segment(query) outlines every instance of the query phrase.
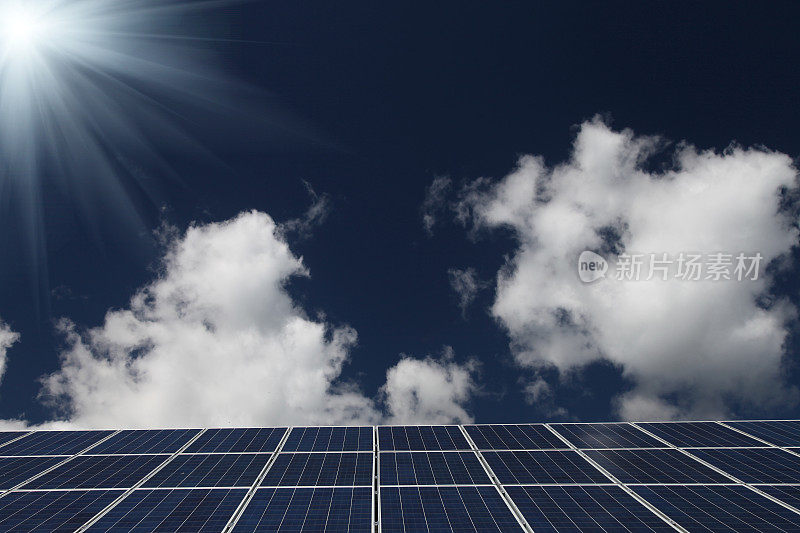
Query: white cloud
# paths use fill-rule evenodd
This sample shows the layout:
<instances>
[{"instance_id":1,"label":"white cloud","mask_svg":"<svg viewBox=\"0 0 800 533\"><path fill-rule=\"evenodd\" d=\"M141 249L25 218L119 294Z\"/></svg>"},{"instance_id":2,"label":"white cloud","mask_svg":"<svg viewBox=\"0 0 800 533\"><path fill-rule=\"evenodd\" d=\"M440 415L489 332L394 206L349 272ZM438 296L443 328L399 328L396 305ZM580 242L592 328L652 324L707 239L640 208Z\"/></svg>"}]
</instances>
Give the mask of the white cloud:
<instances>
[{"instance_id":1,"label":"white cloud","mask_svg":"<svg viewBox=\"0 0 800 533\"><path fill-rule=\"evenodd\" d=\"M754 282L622 281L607 279L586 286L577 278L577 257L584 249L602 251L613 258L615 251L677 254L681 252L760 252L767 262L785 255L798 241L797 228L779 210L779 190L796 187L796 171L789 156L760 149L745 149L733 146L718 154L681 144L674 152L674 168L661 172L646 171L643 166L662 144L658 138L636 136L630 131L615 132L597 119L581 125L570 161L549 169L541 157L524 156L512 173L495 183L483 179L465 188L458 213L461 220L472 220L476 228L511 228L519 246L498 275L493 313L508 331L516 360L526 368L554 367L565 373L604 357L621 366L636 388L618 399L619 412L624 418L706 417L727 415L733 403L759 411L796 402L797 393L782 382L781 367L788 322L796 316L794 307L781 299L764 308L756 303L771 281L769 274Z\"/></svg>"},{"instance_id":2,"label":"white cloud","mask_svg":"<svg viewBox=\"0 0 800 533\"><path fill-rule=\"evenodd\" d=\"M474 268L460 269L448 269L448 275L451 287L457 295L459 299L459 306L462 312L462 316L466 317L467 309L475 299L479 291L485 288L487 284L479 279Z\"/></svg>"},{"instance_id":3,"label":"white cloud","mask_svg":"<svg viewBox=\"0 0 800 533\"><path fill-rule=\"evenodd\" d=\"M11 330L11 328L0 319L0 380L1 382L5 373L7 362L7 350L19 340L20 336L19 334Z\"/></svg>"},{"instance_id":4,"label":"white cloud","mask_svg":"<svg viewBox=\"0 0 800 533\"><path fill-rule=\"evenodd\" d=\"M435 178L431 184L426 190L426 194L422 206L422 219L423 225L428 235L432 235L437 219L445 205L445 200L451 188L452 184L450 178L441 176Z\"/></svg>"},{"instance_id":5,"label":"white cloud","mask_svg":"<svg viewBox=\"0 0 800 533\"><path fill-rule=\"evenodd\" d=\"M475 392L476 386L473 377L477 365L473 360L461 366L455 362L451 347L446 347L441 358L437 359L429 357L422 360L405 357L395 366L387 372L387 380L382 389L389 423L400 424L425 423L429 424L466 423L472 422L472 418L463 406Z\"/></svg>"},{"instance_id":6,"label":"white cloud","mask_svg":"<svg viewBox=\"0 0 800 533\"><path fill-rule=\"evenodd\" d=\"M84 332L67 319L58 326L68 340L59 371L44 378L41 399L59 410L58 420L44 424L53 427L129 427L336 424L373 423L383 420L382 404L341 379L341 372L358 337L352 328L310 319L288 294L286 284L292 277L309 275L300 258L292 255L280 229L267 214L252 211L225 222L190 227L185 234L165 232L168 248L159 276L133 296L127 308L109 310L102 325ZM460 405L468 400L467 371L450 359L444 362L405 358L389 370L385 396L394 412L428 422L468 418ZM402 412L401 397L414 387L398 388L407 369L416 365L425 372L425 382L417 386L421 403ZM427 383L440 375L436 391L449 401L442 410L430 408ZM1 421L5 428L25 426L24 420ZM16 339L4 329L2 347Z\"/></svg>"},{"instance_id":7,"label":"white cloud","mask_svg":"<svg viewBox=\"0 0 800 533\"><path fill-rule=\"evenodd\" d=\"M312 201L312 203L303 215L303 216L286 221L280 224L279 228L281 236L294 236L300 239L305 239L310 237L313 229L325 222L332 208L330 196L326 194L317 194L309 182L303 181L304 186Z\"/></svg>"}]
</instances>

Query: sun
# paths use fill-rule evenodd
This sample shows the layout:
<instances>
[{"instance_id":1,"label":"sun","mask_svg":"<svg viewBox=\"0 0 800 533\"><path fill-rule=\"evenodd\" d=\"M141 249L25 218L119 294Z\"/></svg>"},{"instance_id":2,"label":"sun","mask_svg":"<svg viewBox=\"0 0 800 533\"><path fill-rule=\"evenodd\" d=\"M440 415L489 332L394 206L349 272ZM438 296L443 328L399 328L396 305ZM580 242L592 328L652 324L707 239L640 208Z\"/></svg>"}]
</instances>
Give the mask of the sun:
<instances>
[{"instance_id":1,"label":"sun","mask_svg":"<svg viewBox=\"0 0 800 533\"><path fill-rule=\"evenodd\" d=\"M6 2L0 5L0 27L2 42L2 54L25 54L34 51L41 42L46 33L46 16L29 3L15 2Z\"/></svg>"}]
</instances>

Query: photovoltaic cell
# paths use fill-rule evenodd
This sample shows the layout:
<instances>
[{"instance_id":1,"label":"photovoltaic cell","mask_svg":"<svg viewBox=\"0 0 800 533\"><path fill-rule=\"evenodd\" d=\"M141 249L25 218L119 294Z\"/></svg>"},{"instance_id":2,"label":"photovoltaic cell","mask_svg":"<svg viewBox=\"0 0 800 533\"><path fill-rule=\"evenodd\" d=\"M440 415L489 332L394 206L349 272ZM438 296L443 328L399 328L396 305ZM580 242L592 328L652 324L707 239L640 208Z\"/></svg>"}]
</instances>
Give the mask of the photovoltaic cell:
<instances>
[{"instance_id":1,"label":"photovoltaic cell","mask_svg":"<svg viewBox=\"0 0 800 533\"><path fill-rule=\"evenodd\" d=\"M504 449L508 450L513 449L523 450L530 449L564 449L569 447L542 424L524 424L522 425L482 425L464 426L477 448L483 450Z\"/></svg>"},{"instance_id":2,"label":"photovoltaic cell","mask_svg":"<svg viewBox=\"0 0 800 533\"><path fill-rule=\"evenodd\" d=\"M381 489L381 531L388 532L437 531L479 532L492 532L521 531L521 527L500 495L494 487L486 486L463 486L461 487L387 487Z\"/></svg>"},{"instance_id":3,"label":"photovoltaic cell","mask_svg":"<svg viewBox=\"0 0 800 533\"><path fill-rule=\"evenodd\" d=\"M173 490L135 490L100 519L87 531L142 532L181 532L192 533L221 532L248 491L241 489L175 489Z\"/></svg>"},{"instance_id":4,"label":"photovoltaic cell","mask_svg":"<svg viewBox=\"0 0 800 533\"><path fill-rule=\"evenodd\" d=\"M164 455L122 455L118 456L79 456L23 486L24 489L76 489L99 488L129 488L139 481L170 456Z\"/></svg>"},{"instance_id":5,"label":"photovoltaic cell","mask_svg":"<svg viewBox=\"0 0 800 533\"><path fill-rule=\"evenodd\" d=\"M768 486L764 485L760 485L758 489L800 510L800 486L794 485Z\"/></svg>"},{"instance_id":6,"label":"photovoltaic cell","mask_svg":"<svg viewBox=\"0 0 800 533\"><path fill-rule=\"evenodd\" d=\"M379 440L379 449L383 451L425 451L448 450L471 450L470 446L458 426L384 426L378 428Z\"/></svg>"},{"instance_id":7,"label":"photovoltaic cell","mask_svg":"<svg viewBox=\"0 0 800 533\"><path fill-rule=\"evenodd\" d=\"M366 533L371 531L372 511L371 488L365 487L337 488L258 489L237 523L234 532L248 533L253 532L333 532L346 531Z\"/></svg>"},{"instance_id":8,"label":"photovoltaic cell","mask_svg":"<svg viewBox=\"0 0 800 533\"><path fill-rule=\"evenodd\" d=\"M73 532L99 512L120 495L124 491L44 491L42 492L12 492L0 499L0 531L9 532L35 531L48 532Z\"/></svg>"},{"instance_id":9,"label":"photovoltaic cell","mask_svg":"<svg viewBox=\"0 0 800 533\"><path fill-rule=\"evenodd\" d=\"M0 457L0 489L9 489L19 484L33 476L43 471L64 460L64 457Z\"/></svg>"},{"instance_id":10,"label":"photovoltaic cell","mask_svg":"<svg viewBox=\"0 0 800 533\"><path fill-rule=\"evenodd\" d=\"M636 424L677 447L743 447L762 446L763 444L756 440L714 422L666 422L664 423L642 423Z\"/></svg>"},{"instance_id":11,"label":"photovoltaic cell","mask_svg":"<svg viewBox=\"0 0 800 533\"><path fill-rule=\"evenodd\" d=\"M37 431L17 441L9 443L0 448L0 455L7 456L34 455L72 455L78 453L110 434L110 431Z\"/></svg>"},{"instance_id":12,"label":"photovoltaic cell","mask_svg":"<svg viewBox=\"0 0 800 533\"><path fill-rule=\"evenodd\" d=\"M21 436L26 434L26 432L18 431L19 432L11 431L9 432L0 432L0 446L8 442ZM2 448L0 448L0 455L2 455Z\"/></svg>"},{"instance_id":13,"label":"photovoltaic cell","mask_svg":"<svg viewBox=\"0 0 800 533\"><path fill-rule=\"evenodd\" d=\"M726 472L747 483L800 483L800 457L796 456L777 448L741 448L737 449L713 449L691 450L692 454Z\"/></svg>"},{"instance_id":14,"label":"photovoltaic cell","mask_svg":"<svg viewBox=\"0 0 800 533\"><path fill-rule=\"evenodd\" d=\"M586 450L586 454L619 480L624 483L732 483L730 479L677 450L671 449L652 450Z\"/></svg>"},{"instance_id":15,"label":"photovoltaic cell","mask_svg":"<svg viewBox=\"0 0 800 533\"><path fill-rule=\"evenodd\" d=\"M778 446L800 446L800 421L746 421L744 422L727 422L727 424L756 437Z\"/></svg>"},{"instance_id":16,"label":"photovoltaic cell","mask_svg":"<svg viewBox=\"0 0 800 533\"><path fill-rule=\"evenodd\" d=\"M255 452L274 452L286 431L286 428L232 428L230 429L218 429L208 430L204 433L185 450L186 453L232 453Z\"/></svg>"},{"instance_id":17,"label":"photovoltaic cell","mask_svg":"<svg viewBox=\"0 0 800 533\"><path fill-rule=\"evenodd\" d=\"M90 454L159 454L176 452L201 430L195 429L178 429L174 430L124 430L90 450Z\"/></svg>"},{"instance_id":18,"label":"photovoltaic cell","mask_svg":"<svg viewBox=\"0 0 800 533\"><path fill-rule=\"evenodd\" d=\"M675 531L672 527L643 505L617 486L513 486L506 489L516 505L534 531L581 532L612 531L616 532Z\"/></svg>"},{"instance_id":19,"label":"photovoltaic cell","mask_svg":"<svg viewBox=\"0 0 800 533\"><path fill-rule=\"evenodd\" d=\"M191 454L177 456L145 483L143 487L248 487L252 485L269 459L270 454Z\"/></svg>"},{"instance_id":20,"label":"photovoltaic cell","mask_svg":"<svg viewBox=\"0 0 800 533\"><path fill-rule=\"evenodd\" d=\"M490 484L492 483L474 452L397 452L397 453L380 453L380 481L382 485L437 485L460 484Z\"/></svg>"},{"instance_id":21,"label":"photovoltaic cell","mask_svg":"<svg viewBox=\"0 0 800 533\"><path fill-rule=\"evenodd\" d=\"M611 483L611 480L577 453L573 451L524 451L500 452L482 452L482 454L501 483L516 484L565 483Z\"/></svg>"},{"instance_id":22,"label":"photovoltaic cell","mask_svg":"<svg viewBox=\"0 0 800 533\"><path fill-rule=\"evenodd\" d=\"M316 451L373 451L373 427L295 427L291 431L282 451L299 451L303 452Z\"/></svg>"},{"instance_id":23,"label":"photovoltaic cell","mask_svg":"<svg viewBox=\"0 0 800 533\"><path fill-rule=\"evenodd\" d=\"M741 485L704 486L634 486L633 490L657 508L689 531L748 531L767 532L800 530L800 515L772 501Z\"/></svg>"},{"instance_id":24,"label":"photovoltaic cell","mask_svg":"<svg viewBox=\"0 0 800 533\"><path fill-rule=\"evenodd\" d=\"M551 427L563 436L578 448L641 448L664 447L664 444L633 426L626 424L551 424Z\"/></svg>"},{"instance_id":25,"label":"photovoltaic cell","mask_svg":"<svg viewBox=\"0 0 800 533\"><path fill-rule=\"evenodd\" d=\"M280 454L270 468L261 485L265 487L274 486L339 486L372 485L373 454L369 453L287 453Z\"/></svg>"}]
</instances>

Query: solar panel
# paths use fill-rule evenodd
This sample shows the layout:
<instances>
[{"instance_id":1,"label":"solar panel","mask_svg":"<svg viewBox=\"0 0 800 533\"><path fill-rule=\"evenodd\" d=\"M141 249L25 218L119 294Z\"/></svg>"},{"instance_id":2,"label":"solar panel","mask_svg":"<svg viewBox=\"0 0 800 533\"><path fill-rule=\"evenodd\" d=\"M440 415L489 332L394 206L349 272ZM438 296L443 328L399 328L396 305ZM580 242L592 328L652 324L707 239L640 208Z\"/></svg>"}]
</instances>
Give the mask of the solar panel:
<instances>
[{"instance_id":1,"label":"solar panel","mask_svg":"<svg viewBox=\"0 0 800 533\"><path fill-rule=\"evenodd\" d=\"M380 480L382 485L428 485L467 484L490 484L491 482L483 467L474 452L404 452L390 453L380 454Z\"/></svg>"},{"instance_id":2,"label":"solar panel","mask_svg":"<svg viewBox=\"0 0 800 533\"><path fill-rule=\"evenodd\" d=\"M481 425L465 426L466 430L479 450L488 449L486 450L503 449L508 450L515 449L521 450L532 449L564 449L569 448L566 444L543 425L539 424L524 424L522 425Z\"/></svg>"},{"instance_id":3,"label":"solar panel","mask_svg":"<svg viewBox=\"0 0 800 533\"><path fill-rule=\"evenodd\" d=\"M635 486L634 491L689 531L755 531L759 532L796 531L800 530L800 515L772 501L741 485L693 486Z\"/></svg>"},{"instance_id":4,"label":"solar panel","mask_svg":"<svg viewBox=\"0 0 800 533\"><path fill-rule=\"evenodd\" d=\"M0 531L12 531L73 532L119 496L123 491L44 491L40 492L11 492L0 498Z\"/></svg>"},{"instance_id":5,"label":"solar panel","mask_svg":"<svg viewBox=\"0 0 800 533\"><path fill-rule=\"evenodd\" d=\"M668 423L638 423L639 426L667 441L671 444L678 447L747 447L764 445L758 441L714 422L672 422Z\"/></svg>"},{"instance_id":6,"label":"solar panel","mask_svg":"<svg viewBox=\"0 0 800 533\"><path fill-rule=\"evenodd\" d=\"M674 531L674 529L654 513L617 486L513 486L506 489L508 493L528 523L536 532L547 531L593 532L598 531L631 532L654 531Z\"/></svg>"},{"instance_id":7,"label":"solar panel","mask_svg":"<svg viewBox=\"0 0 800 533\"><path fill-rule=\"evenodd\" d=\"M0 432L0 446L21 436L26 434L26 432L18 431L11 431L7 432ZM2 451L0 448L0 455Z\"/></svg>"},{"instance_id":8,"label":"solar panel","mask_svg":"<svg viewBox=\"0 0 800 533\"><path fill-rule=\"evenodd\" d=\"M259 532L263 531L276 532L332 532L347 531L368 533L372 528L372 489L365 487L353 488L299 488L293 489L279 488L275 489L267 488L258 489L238 520L233 532Z\"/></svg>"},{"instance_id":9,"label":"solar panel","mask_svg":"<svg viewBox=\"0 0 800 533\"><path fill-rule=\"evenodd\" d=\"M287 440L283 447L283 451L369 451L373 450L373 427L295 427L291 431Z\"/></svg>"},{"instance_id":10,"label":"solar panel","mask_svg":"<svg viewBox=\"0 0 800 533\"><path fill-rule=\"evenodd\" d=\"M268 461L270 454L191 454L177 456L152 477L145 482L144 487L248 487L252 485Z\"/></svg>"},{"instance_id":11,"label":"solar panel","mask_svg":"<svg viewBox=\"0 0 800 533\"><path fill-rule=\"evenodd\" d=\"M379 440L379 449L385 451L425 451L448 450L470 450L471 448L458 426L383 426L378 428Z\"/></svg>"},{"instance_id":12,"label":"solar panel","mask_svg":"<svg viewBox=\"0 0 800 533\"><path fill-rule=\"evenodd\" d=\"M760 485L758 489L800 510L800 486L794 485L786 485L774 486Z\"/></svg>"},{"instance_id":13,"label":"solar panel","mask_svg":"<svg viewBox=\"0 0 800 533\"><path fill-rule=\"evenodd\" d=\"M194 429L182 429L178 430L124 430L115 435L91 449L88 453L95 454L159 454L176 452L201 430Z\"/></svg>"},{"instance_id":14,"label":"solar panel","mask_svg":"<svg viewBox=\"0 0 800 533\"><path fill-rule=\"evenodd\" d=\"M641 450L587 450L585 454L623 483L732 483L730 479L677 450L671 449L645 449Z\"/></svg>"},{"instance_id":15,"label":"solar panel","mask_svg":"<svg viewBox=\"0 0 800 533\"><path fill-rule=\"evenodd\" d=\"M186 453L232 453L255 452L274 452L287 429L283 428L231 428L229 429L218 429L208 430L204 433L185 450Z\"/></svg>"},{"instance_id":16,"label":"solar panel","mask_svg":"<svg viewBox=\"0 0 800 533\"><path fill-rule=\"evenodd\" d=\"M0 455L5 456L36 455L72 455L81 451L112 433L111 431L37 431L17 441L9 443L0 448Z\"/></svg>"},{"instance_id":17,"label":"solar panel","mask_svg":"<svg viewBox=\"0 0 800 533\"><path fill-rule=\"evenodd\" d=\"M608 483L612 481L577 453L573 451L515 451L511 452L482 452L482 454L501 483L516 484L567 483Z\"/></svg>"},{"instance_id":18,"label":"solar panel","mask_svg":"<svg viewBox=\"0 0 800 533\"><path fill-rule=\"evenodd\" d=\"M64 457L0 457L0 489L9 489L25 481L35 475L43 471L64 460Z\"/></svg>"},{"instance_id":19,"label":"solar panel","mask_svg":"<svg viewBox=\"0 0 800 533\"><path fill-rule=\"evenodd\" d=\"M77 456L72 460L58 467L25 485L23 489L75 489L98 488L130 488L163 462L170 456L162 455L122 455L118 456Z\"/></svg>"},{"instance_id":20,"label":"solar panel","mask_svg":"<svg viewBox=\"0 0 800 533\"><path fill-rule=\"evenodd\" d=\"M143 532L161 531L194 533L221 532L248 491L242 489L175 489L171 490L135 490L94 524L88 531Z\"/></svg>"},{"instance_id":21,"label":"solar panel","mask_svg":"<svg viewBox=\"0 0 800 533\"><path fill-rule=\"evenodd\" d=\"M381 489L381 531L388 532L435 531L490 532L522 531L521 527L496 489L490 486L463 486L459 487L389 487Z\"/></svg>"},{"instance_id":22,"label":"solar panel","mask_svg":"<svg viewBox=\"0 0 800 533\"><path fill-rule=\"evenodd\" d=\"M747 421L743 422L727 422L727 424L743 431L753 436L764 440L774 445L781 446L800 446L800 421Z\"/></svg>"},{"instance_id":23,"label":"solar panel","mask_svg":"<svg viewBox=\"0 0 800 533\"><path fill-rule=\"evenodd\" d=\"M373 454L369 453L283 453L279 454L260 486L345 486L372 485Z\"/></svg>"},{"instance_id":24,"label":"solar panel","mask_svg":"<svg viewBox=\"0 0 800 533\"><path fill-rule=\"evenodd\" d=\"M776 448L741 448L737 449L714 449L692 450L692 454L747 483L800 483L800 457Z\"/></svg>"},{"instance_id":25,"label":"solar panel","mask_svg":"<svg viewBox=\"0 0 800 533\"><path fill-rule=\"evenodd\" d=\"M633 426L628 424L554 424L550 426L563 436L578 448L641 448L664 447L664 444Z\"/></svg>"}]
</instances>

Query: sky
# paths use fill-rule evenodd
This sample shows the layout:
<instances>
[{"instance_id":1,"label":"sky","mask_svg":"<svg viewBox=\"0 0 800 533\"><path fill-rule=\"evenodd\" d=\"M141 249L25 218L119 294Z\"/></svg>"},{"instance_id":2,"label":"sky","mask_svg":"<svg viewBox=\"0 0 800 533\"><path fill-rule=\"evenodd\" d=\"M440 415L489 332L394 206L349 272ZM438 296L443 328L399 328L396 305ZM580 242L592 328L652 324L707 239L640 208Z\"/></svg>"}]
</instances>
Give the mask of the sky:
<instances>
[{"instance_id":1,"label":"sky","mask_svg":"<svg viewBox=\"0 0 800 533\"><path fill-rule=\"evenodd\" d=\"M25 11L32 33L18 34L19 4L0 1L0 228L0 426L119 427L408 423L491 423L668 419L800 418L800 379L798 178L800 57L796 2L681 2L437 3L102 0L50 2L50 11ZM701 256L701 279L681 279L678 272L625 280L624 261L652 254L678 268L678 257ZM605 276L586 283L579 274L579 258L585 250L601 256ZM706 279L715 253L729 258L731 279ZM736 257L761 259L757 275L736 279Z\"/></svg>"}]
</instances>

